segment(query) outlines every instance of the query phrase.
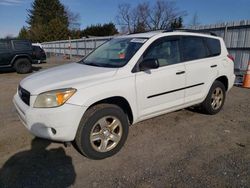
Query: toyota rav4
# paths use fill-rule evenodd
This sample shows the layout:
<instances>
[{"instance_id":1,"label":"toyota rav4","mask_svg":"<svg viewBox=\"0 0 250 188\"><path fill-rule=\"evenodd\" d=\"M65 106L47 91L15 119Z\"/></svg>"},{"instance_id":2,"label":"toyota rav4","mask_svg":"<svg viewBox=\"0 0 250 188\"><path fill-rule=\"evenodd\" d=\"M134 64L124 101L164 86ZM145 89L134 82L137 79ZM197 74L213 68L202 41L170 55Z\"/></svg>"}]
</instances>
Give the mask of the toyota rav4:
<instances>
[{"instance_id":1,"label":"toyota rav4","mask_svg":"<svg viewBox=\"0 0 250 188\"><path fill-rule=\"evenodd\" d=\"M67 142L73 141L80 152L87 157L94 159L102 159L113 155L119 151L124 144L128 134L129 125L170 112L192 106L197 106L206 114L216 114L221 110L225 101L226 93L233 85L235 77L233 59L228 53L222 38L211 35L184 31L158 31L117 37L103 44L79 62L60 66L36 73L26 78L20 82L17 93L14 97L14 103L21 120L28 130L35 136L58 141Z\"/></svg>"}]
</instances>

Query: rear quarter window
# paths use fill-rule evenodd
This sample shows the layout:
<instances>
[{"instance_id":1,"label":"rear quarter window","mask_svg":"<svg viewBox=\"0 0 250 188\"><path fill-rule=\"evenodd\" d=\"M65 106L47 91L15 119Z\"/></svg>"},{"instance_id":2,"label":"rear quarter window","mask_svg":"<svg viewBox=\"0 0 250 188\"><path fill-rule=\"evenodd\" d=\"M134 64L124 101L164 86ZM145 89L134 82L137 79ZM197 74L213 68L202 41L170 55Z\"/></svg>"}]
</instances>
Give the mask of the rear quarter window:
<instances>
[{"instance_id":1,"label":"rear quarter window","mask_svg":"<svg viewBox=\"0 0 250 188\"><path fill-rule=\"evenodd\" d=\"M221 48L220 41L217 39L209 38L205 38L205 40L209 50L209 56L217 56L221 54Z\"/></svg>"},{"instance_id":2,"label":"rear quarter window","mask_svg":"<svg viewBox=\"0 0 250 188\"><path fill-rule=\"evenodd\" d=\"M16 50L31 50L32 48L31 43L28 41L13 41L15 51Z\"/></svg>"}]
</instances>

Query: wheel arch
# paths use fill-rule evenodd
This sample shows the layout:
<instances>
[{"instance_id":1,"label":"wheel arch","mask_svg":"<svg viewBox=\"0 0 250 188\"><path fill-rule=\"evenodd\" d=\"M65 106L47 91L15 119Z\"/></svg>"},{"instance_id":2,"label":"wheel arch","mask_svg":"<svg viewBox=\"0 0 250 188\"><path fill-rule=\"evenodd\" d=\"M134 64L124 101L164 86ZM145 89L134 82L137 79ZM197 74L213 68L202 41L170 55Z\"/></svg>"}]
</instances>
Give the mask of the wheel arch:
<instances>
[{"instance_id":1,"label":"wheel arch","mask_svg":"<svg viewBox=\"0 0 250 188\"><path fill-rule=\"evenodd\" d=\"M228 91L229 81L227 77L227 76L224 75L219 77L214 81L220 81L225 87L226 91Z\"/></svg>"},{"instance_id":2,"label":"wheel arch","mask_svg":"<svg viewBox=\"0 0 250 188\"><path fill-rule=\"evenodd\" d=\"M225 90L228 91L229 87L229 81L227 76L226 75L222 75L218 77L214 79L215 80L210 82L212 83L209 83L208 87L206 89L205 93L203 97L203 100L205 100L205 98L206 98L208 94L210 89L214 83L215 81L219 81L225 86Z\"/></svg>"},{"instance_id":3,"label":"wheel arch","mask_svg":"<svg viewBox=\"0 0 250 188\"><path fill-rule=\"evenodd\" d=\"M32 60L30 56L26 54L20 54L22 55L18 55L14 56L12 60L11 61L11 65L13 66L16 61L17 60L23 58L25 58L29 60L32 65Z\"/></svg>"},{"instance_id":4,"label":"wheel arch","mask_svg":"<svg viewBox=\"0 0 250 188\"><path fill-rule=\"evenodd\" d=\"M98 104L102 104L104 103L109 104L113 104L118 106L127 114L129 121L129 122L131 125L134 121L134 117L132 109L130 104L129 103L124 97L120 96L114 96L106 98L105 98L93 103L93 104L90 105L87 110L92 107Z\"/></svg>"}]
</instances>

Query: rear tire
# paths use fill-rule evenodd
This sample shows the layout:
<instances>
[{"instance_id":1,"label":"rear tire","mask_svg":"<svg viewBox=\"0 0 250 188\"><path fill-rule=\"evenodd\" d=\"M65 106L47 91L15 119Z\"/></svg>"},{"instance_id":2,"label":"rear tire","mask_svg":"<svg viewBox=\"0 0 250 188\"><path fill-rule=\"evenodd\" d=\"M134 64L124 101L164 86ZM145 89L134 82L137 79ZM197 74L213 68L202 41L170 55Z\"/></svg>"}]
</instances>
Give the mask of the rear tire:
<instances>
[{"instance_id":1,"label":"rear tire","mask_svg":"<svg viewBox=\"0 0 250 188\"><path fill-rule=\"evenodd\" d=\"M31 72L32 68L32 65L30 61L28 60L30 59L24 58L19 58L21 59L17 59L14 64L14 69L15 69L17 73L21 74L25 74Z\"/></svg>"},{"instance_id":2,"label":"rear tire","mask_svg":"<svg viewBox=\"0 0 250 188\"><path fill-rule=\"evenodd\" d=\"M121 108L115 105L111 104L100 104L90 108L90 109L86 111L80 123L76 136L75 140L75 144L77 147L78 151L84 155L89 158L98 160L106 158L111 156L117 153L121 149L125 142L127 138L128 134L129 125L127 116Z\"/></svg>"},{"instance_id":3,"label":"rear tire","mask_svg":"<svg viewBox=\"0 0 250 188\"><path fill-rule=\"evenodd\" d=\"M218 113L222 108L224 104L226 96L226 91L225 87L223 83L219 81L215 81L211 87L208 94L206 98L200 106L203 113L212 115Z\"/></svg>"}]
</instances>

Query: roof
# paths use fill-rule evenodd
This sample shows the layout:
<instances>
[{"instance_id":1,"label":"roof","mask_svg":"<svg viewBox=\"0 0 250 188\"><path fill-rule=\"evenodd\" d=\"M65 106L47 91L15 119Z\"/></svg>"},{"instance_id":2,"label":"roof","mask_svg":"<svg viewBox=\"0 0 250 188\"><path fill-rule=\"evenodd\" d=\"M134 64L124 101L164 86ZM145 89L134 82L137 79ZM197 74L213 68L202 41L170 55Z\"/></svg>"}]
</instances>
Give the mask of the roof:
<instances>
[{"instance_id":1,"label":"roof","mask_svg":"<svg viewBox=\"0 0 250 188\"><path fill-rule=\"evenodd\" d=\"M158 34L163 33L163 30L156 30L158 31L153 31L142 33L138 33L126 35L124 37L124 35L117 37L120 38L118 37L125 38L125 37L132 38L150 38Z\"/></svg>"},{"instance_id":2,"label":"roof","mask_svg":"<svg viewBox=\"0 0 250 188\"><path fill-rule=\"evenodd\" d=\"M180 34L188 35L205 36L209 36L216 37L216 35L214 33L196 30L184 29L178 29L174 30L159 30L142 33L139 33L119 36L118 38L146 38L150 38L156 35L164 33L175 34L182 35Z\"/></svg>"}]
</instances>

